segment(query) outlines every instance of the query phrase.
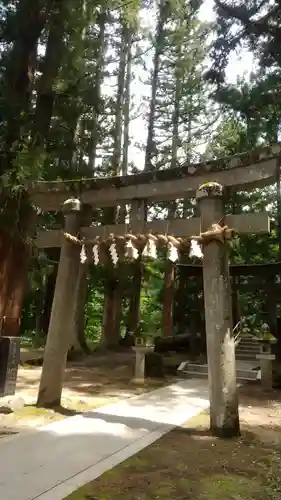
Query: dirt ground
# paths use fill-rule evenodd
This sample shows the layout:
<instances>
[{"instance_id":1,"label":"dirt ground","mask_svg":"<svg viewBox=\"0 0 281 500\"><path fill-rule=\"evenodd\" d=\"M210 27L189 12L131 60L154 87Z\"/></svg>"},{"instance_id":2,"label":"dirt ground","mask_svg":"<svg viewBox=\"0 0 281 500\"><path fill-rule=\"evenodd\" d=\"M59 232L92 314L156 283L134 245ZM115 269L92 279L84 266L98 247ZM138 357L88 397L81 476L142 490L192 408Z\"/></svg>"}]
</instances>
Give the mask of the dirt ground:
<instances>
[{"instance_id":1,"label":"dirt ground","mask_svg":"<svg viewBox=\"0 0 281 500\"><path fill-rule=\"evenodd\" d=\"M41 367L27 364L30 359L36 360L42 353L25 352L23 358L23 366L19 367L16 396L8 399L15 399L15 407L13 412L8 413L6 402L0 399L0 437L16 432L23 432L27 429L39 426L65 417L81 411L86 411L118 400L122 398L128 398L133 395L152 390L175 381L177 377L166 377L166 379L149 379L144 386L136 386L132 381L134 370L134 354L130 352L124 353L98 354L89 356L80 362L68 363L65 378L62 400L62 407L55 410L47 410L35 407L41 372Z\"/></svg>"},{"instance_id":2,"label":"dirt ground","mask_svg":"<svg viewBox=\"0 0 281 500\"><path fill-rule=\"evenodd\" d=\"M209 417L207 413L203 413L192 419L183 426L171 432L149 447L69 496L66 500L215 500L280 500L281 486L280 452L281 432L281 397L276 393L264 394L258 388L248 387L240 390L240 417L242 434L241 438L232 440L221 440L212 437L208 430Z\"/></svg>"},{"instance_id":3,"label":"dirt ground","mask_svg":"<svg viewBox=\"0 0 281 500\"><path fill-rule=\"evenodd\" d=\"M67 500L232 500L280 500L280 480L281 476L279 467L281 434L281 392L263 393L259 386L251 385L240 388L240 414L242 437L236 440L223 441L211 437L208 431L208 415L204 413L196 417L180 428L176 429L148 448L71 495ZM135 386L132 382L134 363L133 353L124 353L90 356L79 363L68 363L65 380L62 402L63 407L54 411L38 409L35 406L41 371L41 366L28 366L25 361L31 356L28 352L19 373L16 397L25 403L25 407L8 414L0 407L0 434L3 438L8 434L22 432L31 427L35 427L75 413L93 408L174 382L177 377L169 377L164 380L148 380L144 387Z\"/></svg>"}]
</instances>

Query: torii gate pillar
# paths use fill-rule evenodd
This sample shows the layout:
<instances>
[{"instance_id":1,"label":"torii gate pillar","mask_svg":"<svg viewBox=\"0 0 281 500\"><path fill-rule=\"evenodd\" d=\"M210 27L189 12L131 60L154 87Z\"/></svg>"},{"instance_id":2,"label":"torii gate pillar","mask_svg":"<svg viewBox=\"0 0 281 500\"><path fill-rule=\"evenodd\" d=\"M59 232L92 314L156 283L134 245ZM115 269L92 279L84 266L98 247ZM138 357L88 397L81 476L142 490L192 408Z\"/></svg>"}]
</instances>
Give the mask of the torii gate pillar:
<instances>
[{"instance_id":1,"label":"torii gate pillar","mask_svg":"<svg viewBox=\"0 0 281 500\"><path fill-rule=\"evenodd\" d=\"M240 435L235 358L235 345L233 333L233 326L229 270L228 247L227 243L213 240L203 246L204 257L203 262L204 298L205 306L205 314L208 366L209 391L210 399L210 424L212 434L219 437L234 437ZM199 188L196 195L201 217L201 232L209 230L212 224L220 222L224 215L223 188L220 184L210 183Z\"/></svg>"},{"instance_id":2,"label":"torii gate pillar","mask_svg":"<svg viewBox=\"0 0 281 500\"><path fill-rule=\"evenodd\" d=\"M52 407L59 406L61 402L61 397L67 354L73 329L74 311L77 298L76 290L80 264L80 246L76 245L64 238L62 243L57 278L50 319L49 328L44 354L44 360L38 395L37 406ZM77 199L69 199L63 203L63 211L65 220L64 231L77 238L80 226L81 202Z\"/></svg>"}]
</instances>

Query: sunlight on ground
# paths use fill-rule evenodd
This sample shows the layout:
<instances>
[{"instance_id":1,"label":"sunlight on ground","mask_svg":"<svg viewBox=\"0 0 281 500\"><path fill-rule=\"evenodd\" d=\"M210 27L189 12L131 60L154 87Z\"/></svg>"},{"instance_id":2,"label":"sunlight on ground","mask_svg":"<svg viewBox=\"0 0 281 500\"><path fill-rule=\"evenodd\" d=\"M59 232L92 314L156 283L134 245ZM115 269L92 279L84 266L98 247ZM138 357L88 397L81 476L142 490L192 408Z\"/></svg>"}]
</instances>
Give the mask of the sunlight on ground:
<instances>
[{"instance_id":1,"label":"sunlight on ground","mask_svg":"<svg viewBox=\"0 0 281 500\"><path fill-rule=\"evenodd\" d=\"M220 440L212 437L207 429L209 420L207 412L202 412L180 428L171 432L155 443L135 456L131 458L69 496L65 500L173 500L279 500L280 496L277 485L279 470L279 451L272 441L271 429L264 428L263 443L258 438L259 428L243 426L242 438L234 440ZM281 432L279 427L278 431L280 443Z\"/></svg>"},{"instance_id":2,"label":"sunlight on ground","mask_svg":"<svg viewBox=\"0 0 281 500\"><path fill-rule=\"evenodd\" d=\"M7 415L0 416L0 425L3 429L3 426L15 429L17 428L30 427L36 427L54 422L79 413L93 410L97 408L101 408L108 403L113 403L118 401L118 398L111 398L110 400L106 398L103 400L91 401L87 402L82 400L74 400L76 399L62 401L62 407L52 410L50 409L38 408L34 405L28 405L23 408L18 409Z\"/></svg>"},{"instance_id":3,"label":"sunlight on ground","mask_svg":"<svg viewBox=\"0 0 281 500\"><path fill-rule=\"evenodd\" d=\"M22 361L23 365L19 367L16 396L22 398L26 406L22 410L18 410L8 415L4 413L0 414L0 430L8 428L16 431L25 428L37 427L66 417L76 412L87 411L128 398L163 387L175 381L175 377L167 377L163 379L148 379L143 385L137 385L132 382L134 371L134 353L125 353L95 354L88 356L81 363L69 362L66 370L62 401L62 411L43 410L35 407L42 367L27 363L28 359L35 362L43 353L42 349L33 349L28 346L22 349Z\"/></svg>"}]
</instances>

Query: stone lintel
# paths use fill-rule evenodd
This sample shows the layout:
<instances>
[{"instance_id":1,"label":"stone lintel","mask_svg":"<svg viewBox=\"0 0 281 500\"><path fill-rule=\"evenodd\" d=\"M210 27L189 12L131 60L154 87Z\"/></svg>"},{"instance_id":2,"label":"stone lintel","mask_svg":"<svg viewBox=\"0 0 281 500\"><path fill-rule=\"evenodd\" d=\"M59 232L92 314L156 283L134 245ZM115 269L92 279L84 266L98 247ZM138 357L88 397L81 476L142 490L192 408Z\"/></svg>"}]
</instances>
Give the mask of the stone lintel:
<instances>
[{"instance_id":1,"label":"stone lintel","mask_svg":"<svg viewBox=\"0 0 281 500\"><path fill-rule=\"evenodd\" d=\"M78 192L82 202L97 207L116 206L116 204L126 203L130 204L133 199L145 199L149 202L168 201L183 198L191 198L195 197L197 189L206 182L218 182L231 191L242 189L250 191L255 188L273 184L277 178L277 157L273 156L271 152L269 157L259 157L256 162L252 157L252 163L236 162L237 158L229 159L227 165L221 163L217 160L209 164L189 166L183 170L172 169L165 171L143 173L123 177L100 179L86 179L79 181L65 182L36 183L28 188L32 201L44 211L60 211L62 202Z\"/></svg>"},{"instance_id":2,"label":"stone lintel","mask_svg":"<svg viewBox=\"0 0 281 500\"><path fill-rule=\"evenodd\" d=\"M134 223L134 233L139 232L145 234L151 233L160 234L169 234L178 237L189 237L200 234L200 218L183 219L157 220L146 223L139 221L139 224ZM270 220L266 212L262 212L256 214L252 213L248 214L230 215L225 216L225 224L236 230L238 234L268 234L270 230ZM91 240L98 236L104 238L109 236L109 234L123 235L129 232L130 224L116 224L118 225L96 226L81 228L80 235L87 240ZM61 246L63 239L63 235L61 230L46 230L37 232L36 245L40 248L52 248Z\"/></svg>"}]
</instances>

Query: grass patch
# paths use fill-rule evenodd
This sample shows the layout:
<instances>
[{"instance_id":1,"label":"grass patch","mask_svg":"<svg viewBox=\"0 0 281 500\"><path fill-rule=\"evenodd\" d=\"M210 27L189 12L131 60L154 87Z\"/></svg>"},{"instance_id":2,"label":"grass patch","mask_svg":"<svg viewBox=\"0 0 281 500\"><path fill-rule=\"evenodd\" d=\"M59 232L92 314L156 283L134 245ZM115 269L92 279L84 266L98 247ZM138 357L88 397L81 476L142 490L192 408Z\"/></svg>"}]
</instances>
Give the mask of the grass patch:
<instances>
[{"instance_id":1,"label":"grass patch","mask_svg":"<svg viewBox=\"0 0 281 500\"><path fill-rule=\"evenodd\" d=\"M75 414L90 411L103 406L109 402L107 400L94 402L92 401L89 403L79 399L77 400L71 400L70 404L66 404L60 408L48 409L37 407L34 405L27 405L20 409L16 409L9 414L5 415L4 420L2 419L2 424L11 427L15 427L18 425L21 427L34 427L43 425L57 421L75 415ZM119 401L116 399L111 399L114 401Z\"/></svg>"},{"instance_id":2,"label":"grass patch","mask_svg":"<svg viewBox=\"0 0 281 500\"><path fill-rule=\"evenodd\" d=\"M38 408L32 405L28 405L20 409L16 409L10 414L5 416L5 425L10 426L15 426L20 425L20 427L29 426L33 427L36 422L38 426L46 424L65 418L65 416L61 413L47 409L42 408Z\"/></svg>"},{"instance_id":3,"label":"grass patch","mask_svg":"<svg viewBox=\"0 0 281 500\"><path fill-rule=\"evenodd\" d=\"M182 427L171 432L149 447L67 497L67 500L209 500L280 500L279 479L280 475L279 464L280 459L278 449L272 442L260 441L254 429L245 429L241 438L234 440L220 440L212 437L208 430L208 414L204 412L190 420Z\"/></svg>"}]
</instances>

